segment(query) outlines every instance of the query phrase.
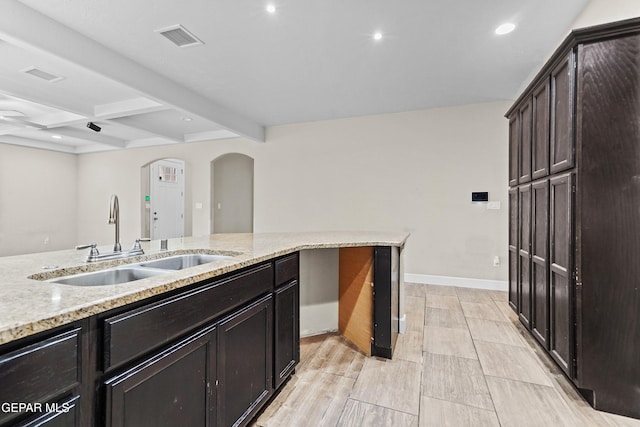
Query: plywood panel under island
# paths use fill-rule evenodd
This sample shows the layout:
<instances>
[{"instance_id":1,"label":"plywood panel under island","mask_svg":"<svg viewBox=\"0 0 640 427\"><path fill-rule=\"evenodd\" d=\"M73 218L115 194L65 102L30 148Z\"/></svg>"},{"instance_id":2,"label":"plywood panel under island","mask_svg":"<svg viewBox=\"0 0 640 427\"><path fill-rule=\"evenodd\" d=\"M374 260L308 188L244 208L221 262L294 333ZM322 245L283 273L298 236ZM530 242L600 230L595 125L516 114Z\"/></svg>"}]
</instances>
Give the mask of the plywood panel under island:
<instances>
[{"instance_id":1,"label":"plywood panel under island","mask_svg":"<svg viewBox=\"0 0 640 427\"><path fill-rule=\"evenodd\" d=\"M367 355L371 355L371 343L373 335L373 278L374 252L372 247L355 247L351 248L340 248L339 253L339 316L338 323L340 333L351 341Z\"/></svg>"}]
</instances>

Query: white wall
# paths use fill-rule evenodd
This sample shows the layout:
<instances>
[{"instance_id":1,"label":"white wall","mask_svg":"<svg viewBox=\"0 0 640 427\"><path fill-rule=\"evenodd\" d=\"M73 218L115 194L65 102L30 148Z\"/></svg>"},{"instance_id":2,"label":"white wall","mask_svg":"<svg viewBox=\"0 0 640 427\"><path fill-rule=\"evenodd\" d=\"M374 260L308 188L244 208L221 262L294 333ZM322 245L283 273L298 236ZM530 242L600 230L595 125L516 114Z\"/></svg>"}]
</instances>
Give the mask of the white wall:
<instances>
[{"instance_id":1,"label":"white wall","mask_svg":"<svg viewBox=\"0 0 640 427\"><path fill-rule=\"evenodd\" d=\"M455 276L506 281L507 229L507 122L503 115L511 102L493 103L273 127L267 130L267 143L261 144L239 139L88 154L78 156L78 239L83 242L96 241L104 246L113 242L113 227L107 224L109 194L116 193L120 198L122 243L125 248L140 234L140 166L163 156L186 160L187 178L187 194L191 197L186 214L191 216L193 235L209 234L209 162L224 153L239 152L255 158L254 207L254 231L377 230L404 230L412 233L405 253L406 273ZM502 202L502 210L488 212L486 205L470 203L471 191L489 191L491 200ZM496 268L491 265L495 254L501 257L502 265ZM202 209L193 208L196 202L202 203Z\"/></svg>"},{"instance_id":2,"label":"white wall","mask_svg":"<svg viewBox=\"0 0 640 427\"><path fill-rule=\"evenodd\" d=\"M0 256L72 248L76 243L76 193L77 171L76 166L77 156L68 154L4 144L0 144Z\"/></svg>"},{"instance_id":3,"label":"white wall","mask_svg":"<svg viewBox=\"0 0 640 427\"><path fill-rule=\"evenodd\" d=\"M591 0L582 12L576 19L569 30L576 28L580 28L590 26L637 17L640 17L640 0Z\"/></svg>"}]
</instances>

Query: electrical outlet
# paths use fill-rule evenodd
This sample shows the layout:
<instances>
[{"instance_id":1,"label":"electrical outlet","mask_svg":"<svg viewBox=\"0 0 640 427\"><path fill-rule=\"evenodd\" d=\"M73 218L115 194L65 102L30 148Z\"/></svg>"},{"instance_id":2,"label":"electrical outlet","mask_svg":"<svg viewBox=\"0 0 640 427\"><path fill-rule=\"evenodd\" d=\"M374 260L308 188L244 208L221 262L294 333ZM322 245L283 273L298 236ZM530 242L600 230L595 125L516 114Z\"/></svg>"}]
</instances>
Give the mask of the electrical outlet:
<instances>
[{"instance_id":1,"label":"electrical outlet","mask_svg":"<svg viewBox=\"0 0 640 427\"><path fill-rule=\"evenodd\" d=\"M50 240L48 236L47 235L44 239L43 243L44 245L48 245Z\"/></svg>"},{"instance_id":2,"label":"electrical outlet","mask_svg":"<svg viewBox=\"0 0 640 427\"><path fill-rule=\"evenodd\" d=\"M500 257L498 256L494 256L493 261L493 266L495 267L499 267L500 265Z\"/></svg>"}]
</instances>

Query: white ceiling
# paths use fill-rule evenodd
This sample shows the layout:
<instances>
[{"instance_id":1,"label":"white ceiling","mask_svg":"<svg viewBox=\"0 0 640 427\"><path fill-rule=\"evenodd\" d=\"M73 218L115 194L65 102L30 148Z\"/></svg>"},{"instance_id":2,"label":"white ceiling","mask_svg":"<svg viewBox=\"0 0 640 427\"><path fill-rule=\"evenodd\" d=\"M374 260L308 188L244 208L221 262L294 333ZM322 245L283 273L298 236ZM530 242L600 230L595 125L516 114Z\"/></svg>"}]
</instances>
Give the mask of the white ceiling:
<instances>
[{"instance_id":1,"label":"white ceiling","mask_svg":"<svg viewBox=\"0 0 640 427\"><path fill-rule=\"evenodd\" d=\"M18 110L32 126L13 119L0 122L0 142L35 146L77 153L167 143L181 143L239 136L264 141L264 126L513 99L533 70L537 69L559 42L589 0L404 0L396 2L377 0L274 0L275 14L266 12L267 1L211 0L166 0L144 1L118 0L1 0L0 9L0 110ZM180 23L205 43L200 46L178 48L154 31ZM20 71L32 66L65 78L52 84ZM513 33L499 37L492 31L507 20L518 25ZM104 128L98 134L85 127L89 120ZM372 40L375 31L383 33L382 41Z\"/></svg>"}]
</instances>

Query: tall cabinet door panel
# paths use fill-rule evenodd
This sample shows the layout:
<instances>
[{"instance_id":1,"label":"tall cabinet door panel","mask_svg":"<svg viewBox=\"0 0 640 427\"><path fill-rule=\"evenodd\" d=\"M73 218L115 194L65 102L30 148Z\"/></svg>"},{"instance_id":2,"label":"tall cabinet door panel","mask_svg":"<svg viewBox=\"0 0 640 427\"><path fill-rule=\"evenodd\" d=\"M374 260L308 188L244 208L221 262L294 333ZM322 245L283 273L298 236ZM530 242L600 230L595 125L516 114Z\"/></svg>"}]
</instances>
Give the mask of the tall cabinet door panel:
<instances>
[{"instance_id":1,"label":"tall cabinet door panel","mask_svg":"<svg viewBox=\"0 0 640 427\"><path fill-rule=\"evenodd\" d=\"M549 322L548 323L549 290L548 281L549 277L547 260L548 256L548 217L549 180L533 183L532 186L532 251L531 277L532 289L532 310L531 327L534 337L546 348L548 344Z\"/></svg>"},{"instance_id":2,"label":"tall cabinet door panel","mask_svg":"<svg viewBox=\"0 0 640 427\"><path fill-rule=\"evenodd\" d=\"M531 170L532 164L531 160L532 148L532 120L533 116L531 99L520 108L520 125L521 129L520 133L521 137L520 142L520 155L519 178L519 184L526 183L531 181Z\"/></svg>"},{"instance_id":3,"label":"tall cabinet door panel","mask_svg":"<svg viewBox=\"0 0 640 427\"><path fill-rule=\"evenodd\" d=\"M509 186L514 186L518 184L519 170L518 171L519 163L519 151L520 131L519 110L515 110L509 118Z\"/></svg>"},{"instance_id":4,"label":"tall cabinet door panel","mask_svg":"<svg viewBox=\"0 0 640 427\"><path fill-rule=\"evenodd\" d=\"M596 391L596 407L609 411L628 414L640 418L640 264L639 260L640 248L640 143L640 34L627 36L579 46L579 97L577 127L580 137L578 174L579 220L579 254L578 267L582 309L581 326L582 386Z\"/></svg>"},{"instance_id":5,"label":"tall cabinet door panel","mask_svg":"<svg viewBox=\"0 0 640 427\"><path fill-rule=\"evenodd\" d=\"M550 254L549 258L550 268L550 335L549 348L552 356L569 377L573 378L574 336L574 317L572 277L573 254L573 246L572 242L573 234L573 174L565 174L550 179Z\"/></svg>"},{"instance_id":6,"label":"tall cabinet door panel","mask_svg":"<svg viewBox=\"0 0 640 427\"><path fill-rule=\"evenodd\" d=\"M551 173L559 172L574 167L573 121L574 77L574 57L572 51L567 57L554 68L551 75L551 118L550 141L550 169Z\"/></svg>"},{"instance_id":7,"label":"tall cabinet door panel","mask_svg":"<svg viewBox=\"0 0 640 427\"><path fill-rule=\"evenodd\" d=\"M509 189L509 274L509 305L516 311L518 311L518 257L518 203L518 188Z\"/></svg>"},{"instance_id":8,"label":"tall cabinet door panel","mask_svg":"<svg viewBox=\"0 0 640 427\"><path fill-rule=\"evenodd\" d=\"M289 283L275 290L274 295L275 312L274 333L274 388L278 389L294 369L299 360L299 285L297 280L294 280Z\"/></svg>"},{"instance_id":9,"label":"tall cabinet door panel","mask_svg":"<svg viewBox=\"0 0 640 427\"><path fill-rule=\"evenodd\" d=\"M535 89L533 93L532 100L533 121L532 128L532 179L534 180L549 175L549 105L550 85L548 77L540 83Z\"/></svg>"},{"instance_id":10,"label":"tall cabinet door panel","mask_svg":"<svg viewBox=\"0 0 640 427\"><path fill-rule=\"evenodd\" d=\"M531 185L519 187L519 252L519 268L518 285L520 296L518 313L521 320L525 326L530 327L531 311L531 212Z\"/></svg>"},{"instance_id":11,"label":"tall cabinet door panel","mask_svg":"<svg viewBox=\"0 0 640 427\"><path fill-rule=\"evenodd\" d=\"M273 312L273 298L270 294L230 317L221 321L218 330L218 427L245 426L267 401L273 392L272 372L273 368L272 348Z\"/></svg>"}]
</instances>

